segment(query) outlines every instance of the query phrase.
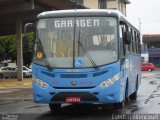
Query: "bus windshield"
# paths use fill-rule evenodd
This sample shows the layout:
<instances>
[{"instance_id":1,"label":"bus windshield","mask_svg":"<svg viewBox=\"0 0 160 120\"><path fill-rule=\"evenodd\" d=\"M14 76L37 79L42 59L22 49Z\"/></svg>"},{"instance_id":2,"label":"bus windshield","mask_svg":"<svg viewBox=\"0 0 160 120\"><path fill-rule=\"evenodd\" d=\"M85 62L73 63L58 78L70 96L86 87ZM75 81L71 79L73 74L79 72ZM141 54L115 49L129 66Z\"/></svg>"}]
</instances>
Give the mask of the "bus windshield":
<instances>
[{"instance_id":1,"label":"bus windshield","mask_svg":"<svg viewBox=\"0 0 160 120\"><path fill-rule=\"evenodd\" d=\"M36 40L34 49L34 53L35 53L33 62L36 64L46 66L53 68L80 68L100 66L111 63L117 61L118 57L118 40L117 35L118 37L117 28L117 19L114 17L68 17L66 18L52 18L40 19L37 24Z\"/></svg>"}]
</instances>

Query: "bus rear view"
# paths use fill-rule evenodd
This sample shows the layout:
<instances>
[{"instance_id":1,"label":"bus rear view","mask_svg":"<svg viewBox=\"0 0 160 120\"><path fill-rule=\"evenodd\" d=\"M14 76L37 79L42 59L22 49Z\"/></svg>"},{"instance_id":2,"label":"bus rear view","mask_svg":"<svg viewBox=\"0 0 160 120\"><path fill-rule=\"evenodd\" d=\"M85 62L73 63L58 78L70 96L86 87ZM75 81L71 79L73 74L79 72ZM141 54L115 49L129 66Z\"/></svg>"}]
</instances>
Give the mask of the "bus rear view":
<instances>
[{"instance_id":1,"label":"bus rear view","mask_svg":"<svg viewBox=\"0 0 160 120\"><path fill-rule=\"evenodd\" d=\"M38 19L36 29L36 37L34 49L34 55L32 68L33 78L33 95L35 103L45 103L49 104L51 110L56 110L60 109L62 103L73 103L84 104L97 103L101 104L112 103L120 103L124 101L127 96L137 91L138 87L133 88L129 90L126 97L126 84L127 81L126 74L123 70L127 69L124 64L128 64L125 59L123 65L120 58L120 51L119 26L119 17L116 12L99 10L66 10L64 11L59 11L45 12L38 15ZM137 85L137 79L133 85ZM136 74L139 76L139 73Z\"/></svg>"}]
</instances>

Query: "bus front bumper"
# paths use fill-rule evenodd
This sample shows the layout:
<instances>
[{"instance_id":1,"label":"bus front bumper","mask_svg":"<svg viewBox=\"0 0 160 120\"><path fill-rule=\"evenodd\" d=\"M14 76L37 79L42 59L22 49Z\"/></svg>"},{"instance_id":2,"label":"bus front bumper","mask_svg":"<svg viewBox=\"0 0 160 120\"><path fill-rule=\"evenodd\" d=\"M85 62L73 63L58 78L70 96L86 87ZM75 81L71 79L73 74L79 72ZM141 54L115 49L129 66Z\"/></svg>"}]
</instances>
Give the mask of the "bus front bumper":
<instances>
[{"instance_id":1,"label":"bus front bumper","mask_svg":"<svg viewBox=\"0 0 160 120\"><path fill-rule=\"evenodd\" d=\"M77 101L75 101L77 103L88 103L86 104L93 103L102 104L111 103L115 103L120 102L120 90L119 85L120 87L120 83L118 80L116 83L112 85L105 88L104 88L100 85L99 85L96 87L88 89L56 89L48 85L46 88L43 88L33 82L33 98L35 103L64 103L69 102L65 100L68 98L79 98L79 100ZM74 100L73 102L74 104Z\"/></svg>"}]
</instances>

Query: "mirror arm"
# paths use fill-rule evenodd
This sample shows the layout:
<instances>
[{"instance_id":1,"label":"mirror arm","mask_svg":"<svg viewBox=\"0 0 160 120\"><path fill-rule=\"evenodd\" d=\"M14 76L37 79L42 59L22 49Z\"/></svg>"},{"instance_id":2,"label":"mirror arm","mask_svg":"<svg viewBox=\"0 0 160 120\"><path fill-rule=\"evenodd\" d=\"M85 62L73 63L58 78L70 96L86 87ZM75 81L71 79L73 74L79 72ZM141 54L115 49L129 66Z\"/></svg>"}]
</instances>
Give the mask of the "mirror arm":
<instances>
[{"instance_id":1,"label":"mirror arm","mask_svg":"<svg viewBox=\"0 0 160 120\"><path fill-rule=\"evenodd\" d=\"M33 23L26 23L24 26L24 34L23 38L24 42L24 48L28 48L28 43L27 32L27 28L32 27L33 27Z\"/></svg>"},{"instance_id":2,"label":"mirror arm","mask_svg":"<svg viewBox=\"0 0 160 120\"><path fill-rule=\"evenodd\" d=\"M24 27L24 34L26 34L28 26L29 27L33 27L33 23L26 23Z\"/></svg>"}]
</instances>

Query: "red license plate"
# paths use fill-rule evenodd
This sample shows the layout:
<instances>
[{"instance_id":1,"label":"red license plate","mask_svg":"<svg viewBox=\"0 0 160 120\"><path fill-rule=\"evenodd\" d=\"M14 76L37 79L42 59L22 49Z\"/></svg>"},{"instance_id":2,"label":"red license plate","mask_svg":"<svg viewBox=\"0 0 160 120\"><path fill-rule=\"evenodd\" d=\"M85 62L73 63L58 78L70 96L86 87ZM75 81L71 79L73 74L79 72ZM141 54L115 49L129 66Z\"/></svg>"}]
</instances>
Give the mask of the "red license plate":
<instances>
[{"instance_id":1,"label":"red license plate","mask_svg":"<svg viewBox=\"0 0 160 120\"><path fill-rule=\"evenodd\" d=\"M66 97L66 102L73 103L80 102L80 97Z\"/></svg>"}]
</instances>

